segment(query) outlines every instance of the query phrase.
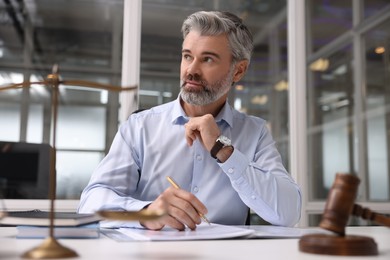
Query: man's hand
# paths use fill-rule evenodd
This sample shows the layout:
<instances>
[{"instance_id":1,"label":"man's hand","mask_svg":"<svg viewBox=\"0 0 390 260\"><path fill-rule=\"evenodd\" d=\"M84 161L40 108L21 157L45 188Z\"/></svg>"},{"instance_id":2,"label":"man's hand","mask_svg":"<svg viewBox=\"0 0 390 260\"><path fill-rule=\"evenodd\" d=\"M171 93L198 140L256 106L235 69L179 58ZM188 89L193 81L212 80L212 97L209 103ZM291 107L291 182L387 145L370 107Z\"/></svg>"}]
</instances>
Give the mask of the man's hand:
<instances>
[{"instance_id":1,"label":"man's hand","mask_svg":"<svg viewBox=\"0 0 390 260\"><path fill-rule=\"evenodd\" d=\"M206 150L210 152L212 148L215 144L216 140L221 133L215 121L214 117L210 114L206 114L206 115L198 117L191 118L188 123L185 124L185 135L188 145L192 146L193 142L198 138ZM220 162L224 162L230 157L234 150L232 146L227 146L229 147L224 147L217 153L217 157Z\"/></svg>"},{"instance_id":2,"label":"man's hand","mask_svg":"<svg viewBox=\"0 0 390 260\"><path fill-rule=\"evenodd\" d=\"M167 216L165 216L158 220L152 221L140 221L141 225L149 229L154 230L160 230L165 226L169 226L176 229L180 230L184 230L186 226L192 230L196 230L196 225L201 223L201 219L198 213L206 214L207 210L203 203L196 198L196 196L191 193L181 189L177 189L173 187L169 187L153 202L148 206L148 209L153 210L163 210L167 212Z\"/></svg>"},{"instance_id":3,"label":"man's hand","mask_svg":"<svg viewBox=\"0 0 390 260\"><path fill-rule=\"evenodd\" d=\"M220 130L217 125L214 118L211 114L206 114L206 115L198 117L191 118L188 123L185 124L185 135L188 146L192 146L193 142L198 138L204 147L209 151L211 150L214 145L216 140L220 134Z\"/></svg>"}]
</instances>

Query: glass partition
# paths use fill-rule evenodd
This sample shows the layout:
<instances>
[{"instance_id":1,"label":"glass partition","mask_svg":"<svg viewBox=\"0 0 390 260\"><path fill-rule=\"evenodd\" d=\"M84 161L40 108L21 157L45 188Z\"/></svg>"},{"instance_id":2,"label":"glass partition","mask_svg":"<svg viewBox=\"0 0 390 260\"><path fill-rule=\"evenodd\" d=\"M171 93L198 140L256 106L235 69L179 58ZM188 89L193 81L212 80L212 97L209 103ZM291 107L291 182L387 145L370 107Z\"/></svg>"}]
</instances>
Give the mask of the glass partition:
<instances>
[{"instance_id":1,"label":"glass partition","mask_svg":"<svg viewBox=\"0 0 390 260\"><path fill-rule=\"evenodd\" d=\"M320 1L312 0L307 11L307 25L309 29L307 36L307 108L308 154L307 163L308 169L307 178L308 196L310 204L307 208L308 213L312 208L320 214L318 202L324 202L337 172L356 174L361 181L357 198L357 203L364 202L368 208L376 208L376 211L389 213L387 204L390 202L389 153L390 142L388 137L389 129L389 94L390 72L389 68L390 32L390 3L386 1ZM308 225L317 225L320 219L316 216L308 214ZM353 223L368 224L355 219ZM318 26L323 22L326 26Z\"/></svg>"},{"instance_id":2,"label":"glass partition","mask_svg":"<svg viewBox=\"0 0 390 260\"><path fill-rule=\"evenodd\" d=\"M0 123L2 135L2 140L7 141L17 141L19 137L20 113L20 106L17 104L4 103L0 103Z\"/></svg>"},{"instance_id":3,"label":"glass partition","mask_svg":"<svg viewBox=\"0 0 390 260\"><path fill-rule=\"evenodd\" d=\"M34 82L44 80L51 71L54 64L58 64L61 80L84 80L113 85L120 85L121 75L121 65L123 14L124 0L105 1L67 0L36 0L34 1L1 1L0 6L0 85L30 81ZM118 116L119 102L118 93L110 93L106 91L74 86L60 85L57 136L57 149L58 153L57 168L57 193L59 199L78 199L80 194L93 170L108 149L118 126ZM22 90L10 90L0 92L0 140L34 143L51 143L51 89L42 85L33 85Z\"/></svg>"},{"instance_id":4,"label":"glass partition","mask_svg":"<svg viewBox=\"0 0 390 260\"><path fill-rule=\"evenodd\" d=\"M379 13L383 12L383 10L389 7L389 1L387 0L366 0L362 1L364 5L364 18L369 18L379 14Z\"/></svg>"},{"instance_id":5,"label":"glass partition","mask_svg":"<svg viewBox=\"0 0 390 260\"><path fill-rule=\"evenodd\" d=\"M308 50L309 50L314 52L325 46L340 36L349 31L352 27L353 20L352 17L353 11L352 0L331 1L315 0L307 1L307 24L308 32L307 30L308 38L307 37Z\"/></svg>"},{"instance_id":6,"label":"glass partition","mask_svg":"<svg viewBox=\"0 0 390 260\"><path fill-rule=\"evenodd\" d=\"M365 48L366 66L365 75L367 83L367 92L365 100L366 112L365 118L367 123L367 137L368 183L368 199L374 201L389 201L390 197L389 190L390 190L389 163L390 142L389 138L390 116L390 89L389 91L390 82L390 18L372 30L363 35L365 43Z\"/></svg>"},{"instance_id":7,"label":"glass partition","mask_svg":"<svg viewBox=\"0 0 390 260\"><path fill-rule=\"evenodd\" d=\"M308 139L309 143L308 158L309 169L311 181L310 190L311 199L316 200L326 199L329 190L333 183L336 172L354 172L353 155L353 120L352 116L353 112L353 67L351 66L352 58L352 46L348 45L325 57L324 57L310 64L308 72L309 77L307 93L308 93Z\"/></svg>"}]
</instances>

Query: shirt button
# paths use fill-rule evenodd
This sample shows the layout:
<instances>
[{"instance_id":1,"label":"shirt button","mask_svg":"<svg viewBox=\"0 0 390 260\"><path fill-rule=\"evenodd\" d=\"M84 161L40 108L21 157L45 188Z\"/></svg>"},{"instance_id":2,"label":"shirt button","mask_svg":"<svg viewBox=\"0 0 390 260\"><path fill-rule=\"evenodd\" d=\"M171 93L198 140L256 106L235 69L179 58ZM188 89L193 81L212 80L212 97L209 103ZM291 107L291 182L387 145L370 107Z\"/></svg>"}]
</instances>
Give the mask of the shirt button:
<instances>
[{"instance_id":1,"label":"shirt button","mask_svg":"<svg viewBox=\"0 0 390 260\"><path fill-rule=\"evenodd\" d=\"M233 173L234 172L234 168L229 168L228 171L228 173Z\"/></svg>"},{"instance_id":2,"label":"shirt button","mask_svg":"<svg viewBox=\"0 0 390 260\"><path fill-rule=\"evenodd\" d=\"M196 158L199 162L200 161L202 160L202 156L201 155L197 155Z\"/></svg>"},{"instance_id":3,"label":"shirt button","mask_svg":"<svg viewBox=\"0 0 390 260\"><path fill-rule=\"evenodd\" d=\"M196 185L193 189L193 192L196 193L200 190L199 189Z\"/></svg>"},{"instance_id":4,"label":"shirt button","mask_svg":"<svg viewBox=\"0 0 390 260\"><path fill-rule=\"evenodd\" d=\"M255 194L254 196L253 194L251 197L252 200L255 200L256 198Z\"/></svg>"}]
</instances>

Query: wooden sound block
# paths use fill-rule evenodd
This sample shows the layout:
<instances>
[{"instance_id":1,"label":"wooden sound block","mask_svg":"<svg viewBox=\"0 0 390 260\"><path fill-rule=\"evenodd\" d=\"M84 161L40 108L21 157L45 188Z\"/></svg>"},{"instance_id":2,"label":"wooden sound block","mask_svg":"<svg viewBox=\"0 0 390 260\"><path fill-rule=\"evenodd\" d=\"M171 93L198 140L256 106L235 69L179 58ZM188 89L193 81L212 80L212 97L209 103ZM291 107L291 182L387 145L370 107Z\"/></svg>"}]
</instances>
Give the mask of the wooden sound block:
<instances>
[{"instance_id":1,"label":"wooden sound block","mask_svg":"<svg viewBox=\"0 0 390 260\"><path fill-rule=\"evenodd\" d=\"M343 236L323 234L311 234L301 237L299 244L299 250L303 252L317 254L337 255L352 256L359 256L378 255L378 251L376 242L372 238L363 236L357 236L351 235Z\"/></svg>"}]
</instances>

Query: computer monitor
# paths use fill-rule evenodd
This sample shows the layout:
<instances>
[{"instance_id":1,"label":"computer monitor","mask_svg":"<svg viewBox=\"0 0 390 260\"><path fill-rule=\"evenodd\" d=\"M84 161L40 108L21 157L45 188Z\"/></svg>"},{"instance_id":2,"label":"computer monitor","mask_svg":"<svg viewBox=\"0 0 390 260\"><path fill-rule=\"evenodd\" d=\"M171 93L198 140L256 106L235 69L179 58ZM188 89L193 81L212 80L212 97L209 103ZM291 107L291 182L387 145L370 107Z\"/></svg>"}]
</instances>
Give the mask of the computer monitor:
<instances>
[{"instance_id":1,"label":"computer monitor","mask_svg":"<svg viewBox=\"0 0 390 260\"><path fill-rule=\"evenodd\" d=\"M9 199L47 199L49 191L50 163L50 154L51 146L48 144L42 144L19 142L10 142L0 141L0 198Z\"/></svg>"}]
</instances>

